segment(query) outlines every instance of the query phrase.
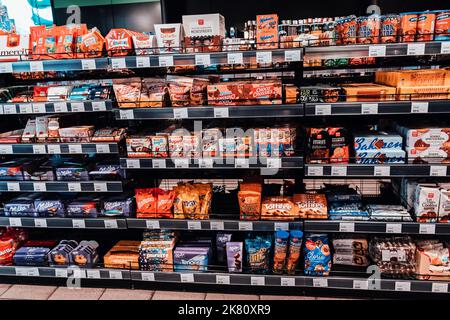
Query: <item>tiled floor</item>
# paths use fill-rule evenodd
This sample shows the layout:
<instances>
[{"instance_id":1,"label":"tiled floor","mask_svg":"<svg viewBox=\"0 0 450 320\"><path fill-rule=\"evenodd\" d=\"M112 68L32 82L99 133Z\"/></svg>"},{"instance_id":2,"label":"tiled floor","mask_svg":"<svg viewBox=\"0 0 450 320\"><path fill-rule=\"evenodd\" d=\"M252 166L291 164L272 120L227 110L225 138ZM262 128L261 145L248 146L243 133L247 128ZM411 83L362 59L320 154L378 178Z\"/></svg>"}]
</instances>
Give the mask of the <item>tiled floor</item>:
<instances>
[{"instance_id":1,"label":"tiled floor","mask_svg":"<svg viewBox=\"0 0 450 320\"><path fill-rule=\"evenodd\" d=\"M44 286L30 285L14 285L0 284L0 300L74 300L246 300L313 300L330 299L328 298L323 298L303 296L283 296L261 295L231 294L191 292L138 290L118 289L89 288L73 289L65 287Z\"/></svg>"}]
</instances>

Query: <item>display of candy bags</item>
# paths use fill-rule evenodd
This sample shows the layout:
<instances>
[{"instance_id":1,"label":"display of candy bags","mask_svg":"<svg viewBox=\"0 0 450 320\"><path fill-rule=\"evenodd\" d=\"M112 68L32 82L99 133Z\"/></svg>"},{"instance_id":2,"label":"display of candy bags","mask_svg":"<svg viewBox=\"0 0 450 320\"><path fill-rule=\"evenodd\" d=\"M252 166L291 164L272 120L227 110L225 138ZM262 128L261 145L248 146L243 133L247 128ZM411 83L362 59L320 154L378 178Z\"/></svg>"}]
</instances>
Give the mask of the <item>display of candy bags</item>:
<instances>
[{"instance_id":1,"label":"display of candy bags","mask_svg":"<svg viewBox=\"0 0 450 320\"><path fill-rule=\"evenodd\" d=\"M328 276L330 272L332 263L331 260L331 255L328 237L326 234L310 234L305 237L304 260L304 271L305 275L310 276Z\"/></svg>"}]
</instances>

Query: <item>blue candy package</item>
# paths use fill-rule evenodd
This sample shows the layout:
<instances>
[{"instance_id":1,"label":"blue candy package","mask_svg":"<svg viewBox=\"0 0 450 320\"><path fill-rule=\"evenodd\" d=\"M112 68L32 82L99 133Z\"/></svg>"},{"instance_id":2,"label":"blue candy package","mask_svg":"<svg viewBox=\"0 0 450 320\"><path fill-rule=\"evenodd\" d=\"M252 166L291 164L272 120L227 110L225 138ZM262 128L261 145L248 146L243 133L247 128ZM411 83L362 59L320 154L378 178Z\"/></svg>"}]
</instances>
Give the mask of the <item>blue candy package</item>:
<instances>
[{"instance_id":1,"label":"blue candy package","mask_svg":"<svg viewBox=\"0 0 450 320\"><path fill-rule=\"evenodd\" d=\"M326 234L310 234L305 237L304 260L304 271L305 275L312 276L325 276L329 275L332 266L330 249L328 237Z\"/></svg>"},{"instance_id":2,"label":"blue candy package","mask_svg":"<svg viewBox=\"0 0 450 320\"><path fill-rule=\"evenodd\" d=\"M270 271L270 263L272 247L272 238L269 236L256 236L256 238L250 239L245 239L245 244L247 259L247 264L251 272L258 273L266 273Z\"/></svg>"}]
</instances>

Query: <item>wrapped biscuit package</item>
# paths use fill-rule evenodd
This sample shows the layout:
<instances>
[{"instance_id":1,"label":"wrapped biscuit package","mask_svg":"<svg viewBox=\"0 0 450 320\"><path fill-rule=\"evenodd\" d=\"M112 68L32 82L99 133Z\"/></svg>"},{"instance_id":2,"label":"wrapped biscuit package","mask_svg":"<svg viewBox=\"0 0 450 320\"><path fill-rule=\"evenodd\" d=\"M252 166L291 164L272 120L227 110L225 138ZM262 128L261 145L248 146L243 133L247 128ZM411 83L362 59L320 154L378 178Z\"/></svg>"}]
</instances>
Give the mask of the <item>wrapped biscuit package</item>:
<instances>
[{"instance_id":1,"label":"wrapped biscuit package","mask_svg":"<svg viewBox=\"0 0 450 320\"><path fill-rule=\"evenodd\" d=\"M113 88L118 104L120 108L136 108L140 107L140 102L142 90L142 82L140 78L131 78L127 79L113 79Z\"/></svg>"},{"instance_id":2,"label":"wrapped biscuit package","mask_svg":"<svg viewBox=\"0 0 450 320\"><path fill-rule=\"evenodd\" d=\"M326 198L324 194L314 194L310 193L308 194L294 194L293 201L295 205L298 212L298 217L305 219L327 219L328 217L327 202Z\"/></svg>"},{"instance_id":3,"label":"wrapped biscuit package","mask_svg":"<svg viewBox=\"0 0 450 320\"><path fill-rule=\"evenodd\" d=\"M295 208L292 198L288 197L279 196L277 197L271 197L264 199L262 203L261 218L263 220L294 220L299 217L298 212Z\"/></svg>"}]
</instances>

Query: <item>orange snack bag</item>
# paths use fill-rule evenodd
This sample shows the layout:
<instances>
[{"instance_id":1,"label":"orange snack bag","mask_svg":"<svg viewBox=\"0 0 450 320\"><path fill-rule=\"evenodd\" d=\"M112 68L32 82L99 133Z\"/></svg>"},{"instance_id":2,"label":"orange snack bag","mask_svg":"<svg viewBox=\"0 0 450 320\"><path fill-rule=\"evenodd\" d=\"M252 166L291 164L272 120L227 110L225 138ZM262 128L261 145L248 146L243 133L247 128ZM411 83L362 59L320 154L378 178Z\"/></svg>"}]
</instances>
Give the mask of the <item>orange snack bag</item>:
<instances>
[{"instance_id":1,"label":"orange snack bag","mask_svg":"<svg viewBox=\"0 0 450 320\"><path fill-rule=\"evenodd\" d=\"M123 56L130 55L133 48L133 36L143 36L143 34L125 29L112 29L105 38L106 40L106 48L109 56Z\"/></svg>"},{"instance_id":2,"label":"orange snack bag","mask_svg":"<svg viewBox=\"0 0 450 320\"><path fill-rule=\"evenodd\" d=\"M103 48L105 43L105 39L97 28L93 28L84 34L77 36L77 42L76 46L77 58L90 58L101 57L103 53ZM83 29L79 32L83 33Z\"/></svg>"},{"instance_id":3,"label":"orange snack bag","mask_svg":"<svg viewBox=\"0 0 450 320\"><path fill-rule=\"evenodd\" d=\"M172 207L173 207L173 203L175 196L175 192L173 191L165 191L161 189L158 188L154 190L157 197L156 218L173 218Z\"/></svg>"},{"instance_id":4,"label":"orange snack bag","mask_svg":"<svg viewBox=\"0 0 450 320\"><path fill-rule=\"evenodd\" d=\"M34 26L30 27L30 51L31 53L30 60L39 60L41 55L46 53L45 52L45 38L46 32L47 30L45 26Z\"/></svg>"},{"instance_id":5,"label":"orange snack bag","mask_svg":"<svg viewBox=\"0 0 450 320\"><path fill-rule=\"evenodd\" d=\"M156 218L157 200L157 196L154 191L154 188L146 188L144 189L136 189L135 194L136 201L137 207L137 218Z\"/></svg>"}]
</instances>

